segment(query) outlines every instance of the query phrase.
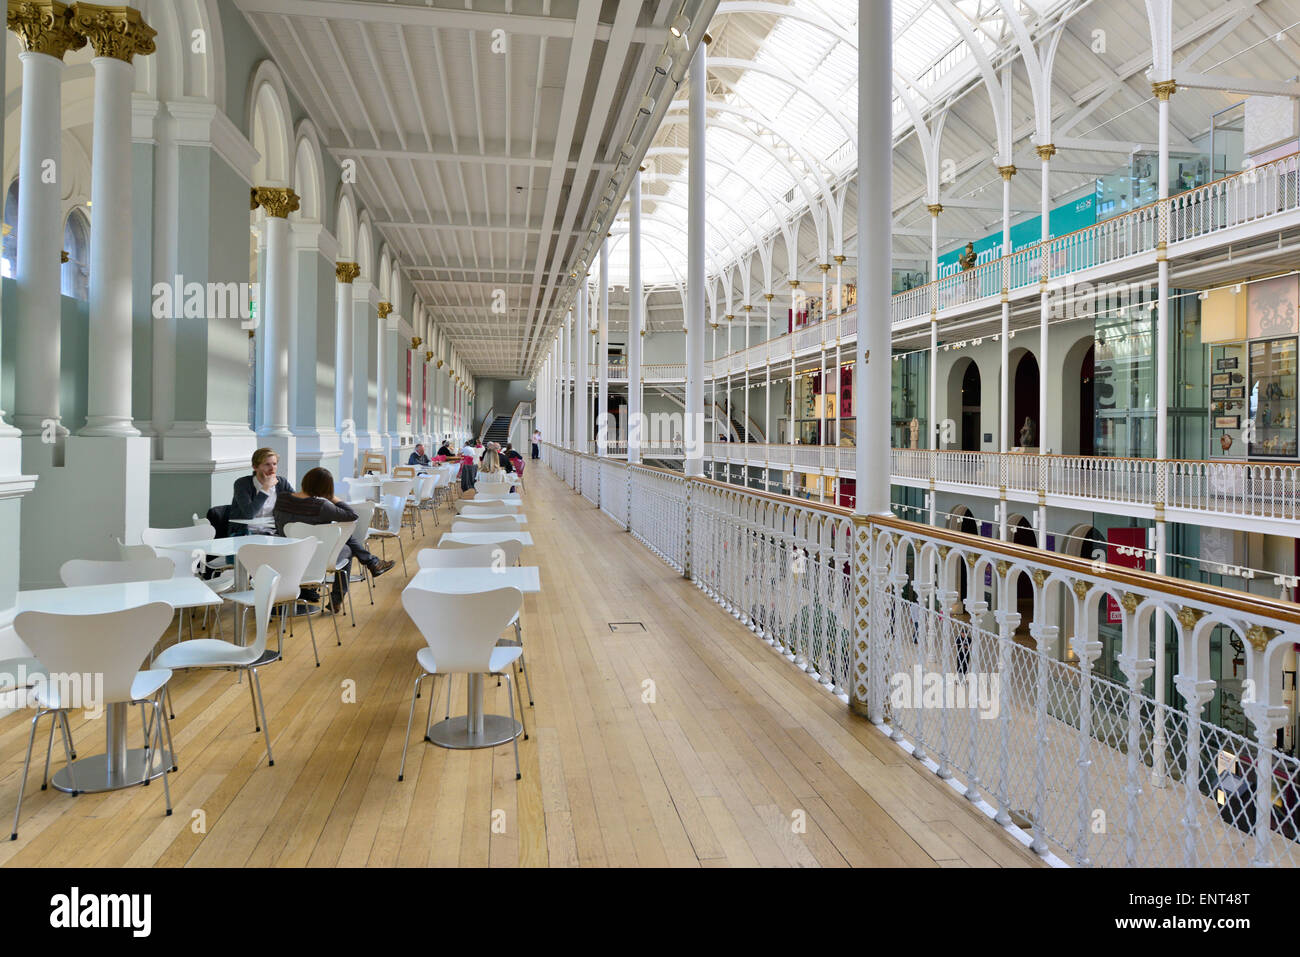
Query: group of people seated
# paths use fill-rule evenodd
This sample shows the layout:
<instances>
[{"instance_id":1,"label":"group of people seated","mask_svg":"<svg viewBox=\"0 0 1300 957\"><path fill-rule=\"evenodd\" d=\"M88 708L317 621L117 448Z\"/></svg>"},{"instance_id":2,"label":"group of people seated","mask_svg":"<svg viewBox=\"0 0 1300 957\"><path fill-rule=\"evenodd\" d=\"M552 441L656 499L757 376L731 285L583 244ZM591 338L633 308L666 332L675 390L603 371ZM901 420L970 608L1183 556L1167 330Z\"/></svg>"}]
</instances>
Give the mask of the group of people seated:
<instances>
[{"instance_id":1,"label":"group of people seated","mask_svg":"<svg viewBox=\"0 0 1300 957\"><path fill-rule=\"evenodd\" d=\"M260 448L254 452L252 459L253 474L236 479L228 520L243 520L232 528L232 534L263 534L284 535L285 524L294 522L319 525L358 520L358 516L351 506L337 497L334 491L334 478L328 469L316 467L303 474L301 491L296 491L286 478L277 474L279 456L272 448ZM354 558L376 578L395 566L393 561L380 559L369 552L363 544L366 529L357 529L343 546L338 557L339 561ZM336 576L331 595L331 610L337 612L342 606L348 575ZM317 596L306 594L302 600L315 601Z\"/></svg>"},{"instance_id":2,"label":"group of people seated","mask_svg":"<svg viewBox=\"0 0 1300 957\"><path fill-rule=\"evenodd\" d=\"M524 469L524 461L522 455L508 442L503 448L499 443L489 442L486 446L479 440L467 440L465 445L460 451L461 464L460 476L462 493L469 493L475 490L479 473L490 474L501 472L522 476Z\"/></svg>"}]
</instances>

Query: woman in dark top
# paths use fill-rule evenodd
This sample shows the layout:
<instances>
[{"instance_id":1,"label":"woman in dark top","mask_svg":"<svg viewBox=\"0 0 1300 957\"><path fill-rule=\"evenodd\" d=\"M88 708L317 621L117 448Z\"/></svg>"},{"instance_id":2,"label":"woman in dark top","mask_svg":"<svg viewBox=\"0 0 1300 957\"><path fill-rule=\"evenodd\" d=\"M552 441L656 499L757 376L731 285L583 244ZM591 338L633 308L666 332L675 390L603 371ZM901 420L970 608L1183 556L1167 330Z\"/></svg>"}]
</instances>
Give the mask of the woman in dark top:
<instances>
[{"instance_id":1,"label":"woman in dark top","mask_svg":"<svg viewBox=\"0 0 1300 957\"><path fill-rule=\"evenodd\" d=\"M332 474L326 469L317 467L310 470L303 476L301 491L277 497L274 510L275 531L284 536L286 524L297 522L313 525L320 525L358 520L358 516L350 506L335 496ZM341 607L349 575L335 575L331 593L331 608L337 612ZM344 541L336 561L343 561L351 555L351 547Z\"/></svg>"}]
</instances>

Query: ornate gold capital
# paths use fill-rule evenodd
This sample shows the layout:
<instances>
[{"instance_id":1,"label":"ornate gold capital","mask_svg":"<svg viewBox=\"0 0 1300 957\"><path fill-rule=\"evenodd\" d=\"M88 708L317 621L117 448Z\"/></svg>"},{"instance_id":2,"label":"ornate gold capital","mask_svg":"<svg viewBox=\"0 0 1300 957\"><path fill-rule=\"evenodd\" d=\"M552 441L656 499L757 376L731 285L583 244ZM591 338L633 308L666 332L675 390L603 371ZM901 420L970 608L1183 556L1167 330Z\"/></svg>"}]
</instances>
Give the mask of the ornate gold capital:
<instances>
[{"instance_id":1,"label":"ornate gold capital","mask_svg":"<svg viewBox=\"0 0 1300 957\"><path fill-rule=\"evenodd\" d=\"M378 303L377 307L378 313L378 318L382 320L387 318L392 313L393 307L391 303L384 301Z\"/></svg>"},{"instance_id":2,"label":"ornate gold capital","mask_svg":"<svg viewBox=\"0 0 1300 957\"><path fill-rule=\"evenodd\" d=\"M434 354L432 350L427 350L425 353L425 359L426 363L432 361Z\"/></svg>"},{"instance_id":3,"label":"ornate gold capital","mask_svg":"<svg viewBox=\"0 0 1300 957\"><path fill-rule=\"evenodd\" d=\"M727 314L726 313L725 318L728 322L732 322L734 319L734 314Z\"/></svg>"},{"instance_id":4,"label":"ornate gold capital","mask_svg":"<svg viewBox=\"0 0 1300 957\"><path fill-rule=\"evenodd\" d=\"M444 361L440 359L437 362L436 367L440 369L444 365Z\"/></svg>"},{"instance_id":5,"label":"ornate gold capital","mask_svg":"<svg viewBox=\"0 0 1300 957\"><path fill-rule=\"evenodd\" d=\"M769 302L775 298L774 294L770 293L764 293L764 299Z\"/></svg>"},{"instance_id":6,"label":"ornate gold capital","mask_svg":"<svg viewBox=\"0 0 1300 957\"><path fill-rule=\"evenodd\" d=\"M338 282L350 284L359 277L360 271L360 267L358 263L354 262L338 262L336 265L336 278Z\"/></svg>"},{"instance_id":7,"label":"ornate gold capital","mask_svg":"<svg viewBox=\"0 0 1300 957\"><path fill-rule=\"evenodd\" d=\"M938 203L927 204L926 208L932 216L937 216L943 211L944 207Z\"/></svg>"},{"instance_id":8,"label":"ornate gold capital","mask_svg":"<svg viewBox=\"0 0 1300 957\"><path fill-rule=\"evenodd\" d=\"M1134 613L1142 600L1141 596L1135 593L1129 592L1125 592L1121 598L1121 604L1126 611L1130 614Z\"/></svg>"},{"instance_id":9,"label":"ornate gold capital","mask_svg":"<svg viewBox=\"0 0 1300 957\"><path fill-rule=\"evenodd\" d=\"M154 39L158 32L144 21L140 11L126 6L106 6L79 2L72 5L71 25L90 42L97 56L114 58L131 64L135 54L150 55L156 50Z\"/></svg>"},{"instance_id":10,"label":"ornate gold capital","mask_svg":"<svg viewBox=\"0 0 1300 957\"><path fill-rule=\"evenodd\" d=\"M1246 638L1256 652L1264 652L1270 640L1278 634L1276 630L1259 625L1253 625L1247 631Z\"/></svg>"},{"instance_id":11,"label":"ornate gold capital","mask_svg":"<svg viewBox=\"0 0 1300 957\"><path fill-rule=\"evenodd\" d=\"M61 250L60 257L60 263L65 264L69 262L70 258L69 253L65 250Z\"/></svg>"},{"instance_id":12,"label":"ornate gold capital","mask_svg":"<svg viewBox=\"0 0 1300 957\"><path fill-rule=\"evenodd\" d=\"M1152 91L1154 96L1159 100L1167 100L1177 91L1176 81L1172 79L1152 82Z\"/></svg>"},{"instance_id":13,"label":"ornate gold capital","mask_svg":"<svg viewBox=\"0 0 1300 957\"><path fill-rule=\"evenodd\" d=\"M789 280L789 285L793 288L798 288L800 284L800 280L796 279Z\"/></svg>"},{"instance_id":14,"label":"ornate gold capital","mask_svg":"<svg viewBox=\"0 0 1300 957\"><path fill-rule=\"evenodd\" d=\"M999 173L1004 180L1009 181L1018 171L1016 165L1006 165L997 167Z\"/></svg>"},{"instance_id":15,"label":"ornate gold capital","mask_svg":"<svg viewBox=\"0 0 1300 957\"><path fill-rule=\"evenodd\" d=\"M1180 608L1176 615L1178 621L1189 632L1194 628L1197 623L1205 614L1203 611L1186 606Z\"/></svg>"},{"instance_id":16,"label":"ornate gold capital","mask_svg":"<svg viewBox=\"0 0 1300 957\"><path fill-rule=\"evenodd\" d=\"M423 343L422 337L412 337L410 346L411 350L416 350Z\"/></svg>"},{"instance_id":17,"label":"ornate gold capital","mask_svg":"<svg viewBox=\"0 0 1300 957\"><path fill-rule=\"evenodd\" d=\"M299 209L299 196L289 187L250 187L250 210L256 210L259 206L264 207L268 215L279 218L287 218L288 214Z\"/></svg>"},{"instance_id":18,"label":"ornate gold capital","mask_svg":"<svg viewBox=\"0 0 1300 957\"><path fill-rule=\"evenodd\" d=\"M7 25L9 30L17 34L24 52L33 52L45 54L61 60L67 52L79 49L86 45L86 38L75 30L71 22L72 12L67 5L56 0L9 0L7 11Z\"/></svg>"},{"instance_id":19,"label":"ornate gold capital","mask_svg":"<svg viewBox=\"0 0 1300 957\"><path fill-rule=\"evenodd\" d=\"M747 304L741 307L746 313L752 311L753 307L751 304Z\"/></svg>"},{"instance_id":20,"label":"ornate gold capital","mask_svg":"<svg viewBox=\"0 0 1300 957\"><path fill-rule=\"evenodd\" d=\"M824 273L828 273L832 267L830 263L822 263L818 265L819 270Z\"/></svg>"},{"instance_id":21,"label":"ornate gold capital","mask_svg":"<svg viewBox=\"0 0 1300 957\"><path fill-rule=\"evenodd\" d=\"M1040 159L1046 161L1056 154L1057 150L1053 143L1037 145L1034 150Z\"/></svg>"},{"instance_id":22,"label":"ornate gold capital","mask_svg":"<svg viewBox=\"0 0 1300 957\"><path fill-rule=\"evenodd\" d=\"M842 265L846 261L847 257L843 255L837 255L833 257L836 263Z\"/></svg>"}]
</instances>

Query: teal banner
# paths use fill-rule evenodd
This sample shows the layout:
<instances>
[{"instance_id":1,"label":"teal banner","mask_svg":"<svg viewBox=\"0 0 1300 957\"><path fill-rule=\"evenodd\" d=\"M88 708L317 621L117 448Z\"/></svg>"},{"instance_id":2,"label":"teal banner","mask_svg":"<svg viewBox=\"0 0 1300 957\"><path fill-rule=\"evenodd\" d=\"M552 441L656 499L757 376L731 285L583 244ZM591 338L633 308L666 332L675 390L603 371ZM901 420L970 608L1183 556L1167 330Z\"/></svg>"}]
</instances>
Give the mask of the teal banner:
<instances>
[{"instance_id":1,"label":"teal banner","mask_svg":"<svg viewBox=\"0 0 1300 957\"><path fill-rule=\"evenodd\" d=\"M1049 216L1049 231L1051 237L1058 237L1096 223L1096 204L1094 193L1053 209ZM1012 226L1010 232L1012 252L1032 245L1041 239L1041 215ZM977 266L999 258L1002 235L1000 231L974 241L973 248L977 255ZM960 271L959 260L964 251L964 245L937 258L939 278Z\"/></svg>"}]
</instances>

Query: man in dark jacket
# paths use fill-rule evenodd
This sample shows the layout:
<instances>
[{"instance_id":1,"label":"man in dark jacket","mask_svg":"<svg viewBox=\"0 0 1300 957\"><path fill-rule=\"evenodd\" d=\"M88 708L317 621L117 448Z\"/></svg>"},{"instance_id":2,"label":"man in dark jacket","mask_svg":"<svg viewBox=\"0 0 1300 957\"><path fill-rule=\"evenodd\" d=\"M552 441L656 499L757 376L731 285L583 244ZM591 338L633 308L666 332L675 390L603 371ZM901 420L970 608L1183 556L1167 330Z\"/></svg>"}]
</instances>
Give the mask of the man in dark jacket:
<instances>
[{"instance_id":1,"label":"man in dark jacket","mask_svg":"<svg viewBox=\"0 0 1300 957\"><path fill-rule=\"evenodd\" d=\"M420 443L416 445L415 450L410 454L407 465L428 467L431 463L429 458L425 452L424 444Z\"/></svg>"},{"instance_id":2,"label":"man in dark jacket","mask_svg":"<svg viewBox=\"0 0 1300 957\"><path fill-rule=\"evenodd\" d=\"M287 479L277 474L278 454L271 448L259 448L254 453L252 459L253 474L236 479L228 520L255 520L253 524L235 523L234 535L254 534L274 534L274 506L279 497L294 493L294 487Z\"/></svg>"}]
</instances>

